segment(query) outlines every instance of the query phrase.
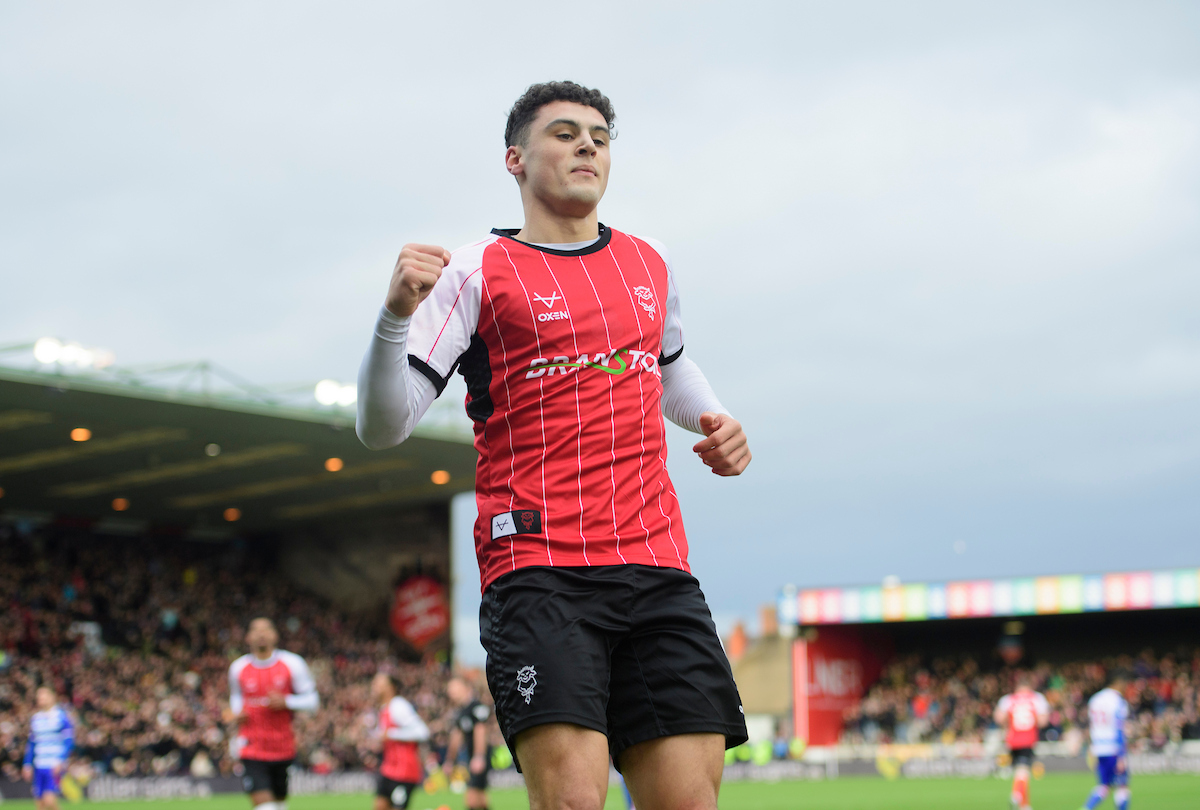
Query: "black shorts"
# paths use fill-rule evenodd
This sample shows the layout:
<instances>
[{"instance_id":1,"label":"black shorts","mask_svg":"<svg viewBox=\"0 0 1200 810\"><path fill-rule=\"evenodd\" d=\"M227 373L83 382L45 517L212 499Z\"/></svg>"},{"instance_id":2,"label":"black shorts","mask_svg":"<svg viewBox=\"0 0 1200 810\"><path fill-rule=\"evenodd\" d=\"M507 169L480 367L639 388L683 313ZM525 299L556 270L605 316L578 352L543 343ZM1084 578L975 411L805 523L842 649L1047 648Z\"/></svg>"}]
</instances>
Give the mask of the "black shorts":
<instances>
[{"instance_id":1,"label":"black shorts","mask_svg":"<svg viewBox=\"0 0 1200 810\"><path fill-rule=\"evenodd\" d=\"M1030 748L1018 748L1010 750L1011 763L1014 768L1020 765L1024 765L1031 768L1035 759L1034 749Z\"/></svg>"},{"instance_id":2,"label":"black shorts","mask_svg":"<svg viewBox=\"0 0 1200 810\"><path fill-rule=\"evenodd\" d=\"M288 770L293 760L269 761L243 759L242 764L244 769L243 784L246 793L253 793L263 791L270 791L277 800L285 799L288 794Z\"/></svg>"},{"instance_id":3,"label":"black shorts","mask_svg":"<svg viewBox=\"0 0 1200 810\"><path fill-rule=\"evenodd\" d=\"M480 613L481 641L488 654L487 675L501 731L515 757L515 737L526 729L546 723L572 723L606 734L615 764L624 749L647 740L689 733L722 733L728 749L748 740L738 689L697 580L679 569L632 565L585 567L527 567L505 575L490 585L483 596Z\"/></svg>"},{"instance_id":4,"label":"black shorts","mask_svg":"<svg viewBox=\"0 0 1200 810\"><path fill-rule=\"evenodd\" d=\"M479 774L471 773L468 767L468 778L466 784L467 788L483 791L486 791L488 787L488 775L491 769L490 760L490 754L485 760L485 767Z\"/></svg>"},{"instance_id":5,"label":"black shorts","mask_svg":"<svg viewBox=\"0 0 1200 810\"><path fill-rule=\"evenodd\" d=\"M413 793L419 785L415 783L399 782L380 775L377 778L376 795L387 799L392 807L402 810L406 810Z\"/></svg>"}]
</instances>

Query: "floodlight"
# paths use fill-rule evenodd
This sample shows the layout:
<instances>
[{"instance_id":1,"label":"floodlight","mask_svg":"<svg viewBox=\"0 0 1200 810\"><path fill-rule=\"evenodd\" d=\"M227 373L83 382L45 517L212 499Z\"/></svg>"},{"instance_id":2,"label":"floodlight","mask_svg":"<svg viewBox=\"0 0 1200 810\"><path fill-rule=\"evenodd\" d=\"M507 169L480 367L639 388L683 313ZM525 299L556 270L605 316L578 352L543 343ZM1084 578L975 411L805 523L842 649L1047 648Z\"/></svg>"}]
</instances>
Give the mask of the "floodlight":
<instances>
[{"instance_id":1,"label":"floodlight","mask_svg":"<svg viewBox=\"0 0 1200 810\"><path fill-rule=\"evenodd\" d=\"M337 398L337 405L347 406L355 403L357 399L357 389L356 385L347 385L341 387Z\"/></svg>"},{"instance_id":2,"label":"floodlight","mask_svg":"<svg viewBox=\"0 0 1200 810\"><path fill-rule=\"evenodd\" d=\"M336 380L325 379L317 383L314 393L316 400L323 405L332 405L338 402L342 387Z\"/></svg>"},{"instance_id":3,"label":"floodlight","mask_svg":"<svg viewBox=\"0 0 1200 810\"><path fill-rule=\"evenodd\" d=\"M33 352L35 358L39 363L48 364L52 364L58 361L63 349L62 343L53 337L44 337L35 342Z\"/></svg>"}]
</instances>

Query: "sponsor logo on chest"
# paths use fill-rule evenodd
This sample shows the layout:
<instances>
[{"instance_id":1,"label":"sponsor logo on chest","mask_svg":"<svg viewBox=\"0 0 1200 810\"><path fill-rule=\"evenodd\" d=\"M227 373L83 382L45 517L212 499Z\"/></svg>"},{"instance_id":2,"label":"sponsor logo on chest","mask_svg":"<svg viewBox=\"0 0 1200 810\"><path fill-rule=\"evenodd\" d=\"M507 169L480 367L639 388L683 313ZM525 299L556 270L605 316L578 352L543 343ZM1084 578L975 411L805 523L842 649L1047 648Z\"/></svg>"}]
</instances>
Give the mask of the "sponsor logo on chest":
<instances>
[{"instance_id":1,"label":"sponsor logo on chest","mask_svg":"<svg viewBox=\"0 0 1200 810\"><path fill-rule=\"evenodd\" d=\"M661 376L661 372L657 357L651 352L634 349L609 350L592 354L584 353L573 359L569 356L537 357L531 360L524 379L533 379L558 375L565 376L582 370L603 372L615 376L623 375L628 372L641 372Z\"/></svg>"},{"instance_id":2,"label":"sponsor logo on chest","mask_svg":"<svg viewBox=\"0 0 1200 810\"><path fill-rule=\"evenodd\" d=\"M556 289L548 295L544 295L534 292L532 296L535 302L544 306L544 310L534 307L537 320L542 323L559 320L569 320L570 316L562 297ZM555 309L561 303L563 308Z\"/></svg>"}]
</instances>

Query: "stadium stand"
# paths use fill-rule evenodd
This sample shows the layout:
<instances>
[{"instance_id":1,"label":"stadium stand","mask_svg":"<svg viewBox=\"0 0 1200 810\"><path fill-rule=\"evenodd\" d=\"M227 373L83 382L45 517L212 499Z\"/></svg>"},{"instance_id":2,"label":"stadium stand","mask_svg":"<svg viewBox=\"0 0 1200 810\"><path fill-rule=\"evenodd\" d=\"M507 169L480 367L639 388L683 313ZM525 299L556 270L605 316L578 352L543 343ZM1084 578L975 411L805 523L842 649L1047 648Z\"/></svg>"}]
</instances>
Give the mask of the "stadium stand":
<instances>
[{"instance_id":1,"label":"stadium stand","mask_svg":"<svg viewBox=\"0 0 1200 810\"><path fill-rule=\"evenodd\" d=\"M916 654L894 659L862 699L846 710L841 742L851 744L981 741L994 724L992 718L997 699L1014 689L1015 668L988 670L974 657L941 657L930 660ZM1169 743L1200 739L1200 648L1185 649L1159 656L1149 648L1136 657L1130 655L1052 665L1044 662L1032 668L1036 689L1044 693L1053 708L1049 725L1040 733L1044 741L1082 742L1087 723L1087 700L1105 685L1106 672L1116 667L1136 675L1125 694L1132 711L1130 751L1160 751Z\"/></svg>"},{"instance_id":2,"label":"stadium stand","mask_svg":"<svg viewBox=\"0 0 1200 810\"><path fill-rule=\"evenodd\" d=\"M116 538L63 526L0 526L0 779L18 779L35 687L44 682L54 685L79 718L78 751L98 772L116 775L228 775L234 771L221 711L228 697L226 673L230 660L245 651L241 644L247 619L260 615L274 617L281 633L281 645L308 658L323 702L315 716L298 715L299 764L315 772L375 767L374 714L367 695L369 678L381 668L393 671L432 729L434 750L444 750L449 720L443 687L449 670L435 660L414 663L401 660L402 646L392 639L382 617L356 618L276 573L272 548L248 542L214 544L122 537Z\"/></svg>"}]
</instances>

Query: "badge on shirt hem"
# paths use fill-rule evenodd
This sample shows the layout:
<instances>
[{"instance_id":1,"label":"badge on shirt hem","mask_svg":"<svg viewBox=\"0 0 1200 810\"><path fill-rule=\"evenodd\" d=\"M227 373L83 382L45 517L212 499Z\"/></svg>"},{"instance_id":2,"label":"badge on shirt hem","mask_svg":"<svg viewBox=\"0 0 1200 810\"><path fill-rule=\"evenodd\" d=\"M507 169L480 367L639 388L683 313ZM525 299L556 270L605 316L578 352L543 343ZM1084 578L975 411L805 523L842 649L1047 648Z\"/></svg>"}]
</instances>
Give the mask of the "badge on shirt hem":
<instances>
[{"instance_id":1,"label":"badge on shirt hem","mask_svg":"<svg viewBox=\"0 0 1200 810\"><path fill-rule=\"evenodd\" d=\"M497 514L491 518L491 539L495 540L519 534L540 534L542 530L541 513L535 510L516 510Z\"/></svg>"}]
</instances>

